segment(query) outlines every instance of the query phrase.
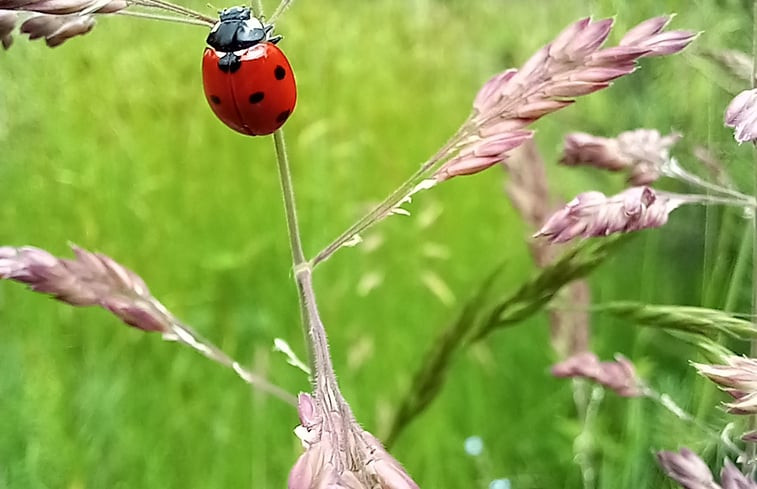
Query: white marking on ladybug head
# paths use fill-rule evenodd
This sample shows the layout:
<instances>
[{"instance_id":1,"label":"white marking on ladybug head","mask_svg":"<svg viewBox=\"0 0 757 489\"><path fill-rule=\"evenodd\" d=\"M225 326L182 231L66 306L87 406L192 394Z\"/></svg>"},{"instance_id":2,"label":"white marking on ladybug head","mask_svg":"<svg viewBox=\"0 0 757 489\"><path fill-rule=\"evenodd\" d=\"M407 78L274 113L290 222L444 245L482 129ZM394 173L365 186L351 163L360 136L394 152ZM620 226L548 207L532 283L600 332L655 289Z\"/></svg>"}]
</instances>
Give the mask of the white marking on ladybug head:
<instances>
[{"instance_id":1,"label":"white marking on ladybug head","mask_svg":"<svg viewBox=\"0 0 757 489\"><path fill-rule=\"evenodd\" d=\"M249 18L251 19L245 21L244 23L246 28L250 30L257 29L263 29L264 27L263 23L258 19L254 17Z\"/></svg>"},{"instance_id":2,"label":"white marking on ladybug head","mask_svg":"<svg viewBox=\"0 0 757 489\"><path fill-rule=\"evenodd\" d=\"M210 33L213 33L217 31L221 25L222 22L219 21L218 23L217 21L211 29Z\"/></svg>"}]
</instances>

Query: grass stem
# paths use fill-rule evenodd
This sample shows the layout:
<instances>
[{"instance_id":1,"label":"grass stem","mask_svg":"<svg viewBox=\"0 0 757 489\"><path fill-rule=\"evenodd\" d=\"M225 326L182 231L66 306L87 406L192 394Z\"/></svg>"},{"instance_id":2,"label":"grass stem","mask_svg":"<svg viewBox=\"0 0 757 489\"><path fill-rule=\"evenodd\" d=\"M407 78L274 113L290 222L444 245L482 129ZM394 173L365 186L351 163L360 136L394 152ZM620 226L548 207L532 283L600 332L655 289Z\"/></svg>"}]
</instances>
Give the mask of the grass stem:
<instances>
[{"instance_id":1,"label":"grass stem","mask_svg":"<svg viewBox=\"0 0 757 489\"><path fill-rule=\"evenodd\" d=\"M757 326L757 216L757 212L752 211L753 248L752 295L752 321ZM757 23L757 0L753 0L753 16L752 20L753 30L753 46L752 59L753 63L752 74L752 87L755 88L755 75L757 75ZM757 444L753 443L749 443L747 447L747 458L744 467L744 471L753 479L757 466L754 464L757 457ZM757 150L754 153L754 166L753 170L754 178L754 186L753 193L757 198ZM754 357L757 356L757 339L752 339L750 349L750 356ZM749 421L749 427L750 431L757 429L757 416L752 416Z\"/></svg>"},{"instance_id":2,"label":"grass stem","mask_svg":"<svg viewBox=\"0 0 757 489\"><path fill-rule=\"evenodd\" d=\"M273 135L285 212L295 277L305 337L308 345L310 370L314 373L314 380L325 392L329 392L331 399L341 400L330 356L326 331L318 313L312 279L312 266L306 259L303 251L296 209L295 195L283 131L279 129Z\"/></svg>"}]
</instances>

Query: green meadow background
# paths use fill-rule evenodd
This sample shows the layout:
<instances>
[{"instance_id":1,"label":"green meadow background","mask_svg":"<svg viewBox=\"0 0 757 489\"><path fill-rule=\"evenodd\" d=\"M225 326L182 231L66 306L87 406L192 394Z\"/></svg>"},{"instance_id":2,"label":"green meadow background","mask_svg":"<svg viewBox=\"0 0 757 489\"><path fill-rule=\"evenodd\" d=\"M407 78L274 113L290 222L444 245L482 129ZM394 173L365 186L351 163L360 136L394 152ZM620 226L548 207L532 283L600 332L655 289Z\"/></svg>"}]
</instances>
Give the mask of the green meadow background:
<instances>
[{"instance_id":1,"label":"green meadow background","mask_svg":"<svg viewBox=\"0 0 757 489\"><path fill-rule=\"evenodd\" d=\"M202 95L200 65L205 29L115 16L101 18L93 32L55 49L20 38L0 58L0 244L38 246L69 257L69 242L108 254L142 275L155 295L177 315L242 362L293 392L308 389L307 378L272 351L273 338L282 337L301 355L304 351L271 139L243 137L215 120ZM588 15L617 19L612 41L639 21L663 13L678 12L671 27L704 31L691 50L679 56L642 61L640 71L538 123L536 140L545 158L555 195L567 199L590 188L612 193L623 188L622 176L556 166L563 134L574 129L609 136L638 126L685 133L674 153L684 165L698 171L692 148L707 145L722 159L740 188L751 190L751 148L736 146L722 123L723 110L739 85L701 55L710 49L751 49L751 3L732 0L445 0L297 0L277 25L300 86L298 107L286 127L305 248L312 255L414 171L465 118L477 88L495 72L519 65L572 21ZM0 488L281 488L301 449L292 432L298 417L290 406L250 389L231 372L182 347L122 325L102 310L70 308L11 283L0 283ZM342 250L316 270L316 288L343 391L362 424L373 433L385 434L390 413L436 333L457 314L460 304L497 264L506 266L505 289L513 289L535 272L524 241L529 232L502 193L506 175L496 168L475 176L453 180L414 199L411 217L393 217L370 231L363 246ZM513 489L583 487L572 445L582 426L577 422L570 382L551 378L548 367L557 359L550 346L545 313L495 335L458 357L440 397L398 440L392 451L424 489L485 488L493 478L508 478ZM641 233L591 277L595 303L617 299L722 307L730 290L736 311L748 311L749 278L733 273L734 259L749 226L738 211L696 207L677 210L665 228ZM647 400L624 400L608 392L591 433L598 488L670 488L654 462L653 451L688 445L720 465L723 454L716 441ZM662 332L596 314L592 347L604 359L620 351L634 360L646 381L719 430L729 420L716 406L723 398L692 373L687 361L698 358L694 350ZM479 459L464 454L464 439L480 435L487 449ZM212 8L197 0L189 6L212 14ZM685 186L667 181L661 187L685 192Z\"/></svg>"}]
</instances>

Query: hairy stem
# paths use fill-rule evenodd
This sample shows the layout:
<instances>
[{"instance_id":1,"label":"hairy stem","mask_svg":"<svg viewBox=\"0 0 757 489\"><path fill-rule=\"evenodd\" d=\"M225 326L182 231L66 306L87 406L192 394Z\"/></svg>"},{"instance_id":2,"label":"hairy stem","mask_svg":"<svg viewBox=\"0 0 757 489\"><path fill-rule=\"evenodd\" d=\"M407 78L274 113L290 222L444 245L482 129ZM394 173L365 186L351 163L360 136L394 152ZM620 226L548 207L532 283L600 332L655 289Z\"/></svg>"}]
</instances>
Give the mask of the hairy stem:
<instances>
[{"instance_id":1,"label":"hairy stem","mask_svg":"<svg viewBox=\"0 0 757 489\"><path fill-rule=\"evenodd\" d=\"M308 346L310 367L315 376L314 380L323 390L334 403L336 408L341 410L343 401L339 392L329 352L327 335L318 311L312 280L312 266L305 258L302 246L297 216L295 198L285 141L282 129L280 129L274 133L274 142L290 244L304 332Z\"/></svg>"}]
</instances>

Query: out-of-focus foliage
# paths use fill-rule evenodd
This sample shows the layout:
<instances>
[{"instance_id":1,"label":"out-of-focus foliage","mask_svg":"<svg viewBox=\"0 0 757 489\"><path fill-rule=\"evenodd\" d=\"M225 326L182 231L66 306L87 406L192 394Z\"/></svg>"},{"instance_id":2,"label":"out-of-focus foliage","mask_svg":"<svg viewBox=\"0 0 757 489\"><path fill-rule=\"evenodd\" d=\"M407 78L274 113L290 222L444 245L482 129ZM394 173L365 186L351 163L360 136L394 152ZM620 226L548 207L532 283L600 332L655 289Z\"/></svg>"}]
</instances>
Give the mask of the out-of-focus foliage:
<instances>
[{"instance_id":1,"label":"out-of-focus foliage","mask_svg":"<svg viewBox=\"0 0 757 489\"><path fill-rule=\"evenodd\" d=\"M238 136L214 119L202 96L199 66L206 32L199 27L102 16L93 32L53 50L19 38L0 60L0 244L39 246L63 255L69 241L109 254L141 275L161 302L224 349L293 391L307 389L307 379L270 350L275 337L282 337L304 354L271 140ZM554 192L568 198L584 190L618 191L624 178L556 166L563 133L574 130L609 136L640 126L685 134L675 151L682 164L696 168L691 149L706 144L724 161L738 183L752 169L749 148L735 147L721 117L735 84L697 49L749 49L750 9L740 1L480 0L375 0L368 2L298 0L277 25L301 89L298 106L286 128L306 249L315 252L417 168L464 119L478 87L494 73L521 63L571 21L587 15L615 16L619 34L647 17L678 11L673 27L706 31L687 54L642 62L639 72L537 124L536 140L546 159ZM121 325L102 311L70 309L5 282L0 291L0 487L24 488L281 487L300 449L291 431L298 421L294 409L248 389L237 377L191 352ZM373 230L360 247L341 251L317 270L316 286L344 393L367 430L382 433L390 411L434 334L456 315L456 301L464 299L496 264L504 262L513 291L533 270L524 239L529 233L505 199L502 173L495 169L421 193L410 207L413 217L393 217ZM484 442L488 478L510 478L513 488L581 487L580 473L573 461L573 442L578 433L570 383L549 376L553 360L544 314L500 332L459 359L438 401L400 437L392 451L423 488L486 488L477 463L463 452L464 439L477 434ZM731 273L746 221L733 211L682 209L660 230L646 231L593 277L595 302L616 299L722 307L732 283L737 308L744 309L750 292ZM645 400L621 400L608 395L599 413L595 451L601 488L661 487L650 449L702 442L702 435ZM718 397L686 367L695 350L658 331L644 330L598 315L593 345L602 358L619 350L636 362L641 376L691 410L714 421Z\"/></svg>"}]
</instances>

